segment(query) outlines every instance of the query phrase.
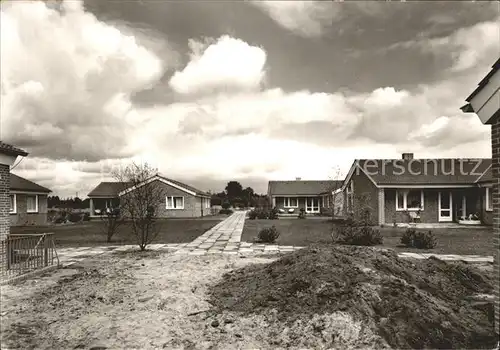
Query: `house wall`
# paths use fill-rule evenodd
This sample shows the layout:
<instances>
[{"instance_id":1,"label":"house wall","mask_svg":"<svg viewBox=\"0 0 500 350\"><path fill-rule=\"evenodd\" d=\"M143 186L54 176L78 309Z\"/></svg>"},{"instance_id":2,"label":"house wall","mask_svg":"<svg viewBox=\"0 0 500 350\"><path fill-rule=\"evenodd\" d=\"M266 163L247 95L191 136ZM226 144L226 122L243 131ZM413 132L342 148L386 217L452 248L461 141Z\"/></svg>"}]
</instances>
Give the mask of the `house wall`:
<instances>
[{"instance_id":1,"label":"house wall","mask_svg":"<svg viewBox=\"0 0 500 350\"><path fill-rule=\"evenodd\" d=\"M17 212L14 214L9 214L10 224L12 226L42 225L47 225L47 207L48 199L47 195L38 195L38 213L27 213L27 198L28 194L16 194L16 206ZM9 203L9 209L10 207L10 201Z\"/></svg>"},{"instance_id":2,"label":"house wall","mask_svg":"<svg viewBox=\"0 0 500 350\"><path fill-rule=\"evenodd\" d=\"M396 211L396 189L385 188L385 217L386 223L405 223L409 221L407 214L403 211ZM424 189L424 209L420 212L421 222L430 223L438 222L438 194L439 190L429 189Z\"/></svg>"},{"instance_id":3,"label":"house wall","mask_svg":"<svg viewBox=\"0 0 500 350\"><path fill-rule=\"evenodd\" d=\"M499 289L500 280L499 282L500 271L499 267L500 249L500 171L500 117L496 117L492 123L491 135L492 143L492 167L494 183L493 184L493 210L492 214L493 218L493 237L494 255L495 297L495 331L498 336L500 333L500 321L499 298L500 294Z\"/></svg>"},{"instance_id":4,"label":"house wall","mask_svg":"<svg viewBox=\"0 0 500 350\"><path fill-rule=\"evenodd\" d=\"M291 197L296 197L293 195L289 195L291 196L283 196L275 197L276 201L276 208L278 209L282 209L286 211L291 208L285 207L284 206L284 198ZM294 213L299 213L302 207L305 211L306 205L306 197L298 197L298 207L296 208ZM318 196L316 197L319 202L320 213L328 213L328 209L322 207L322 196Z\"/></svg>"},{"instance_id":5,"label":"house wall","mask_svg":"<svg viewBox=\"0 0 500 350\"><path fill-rule=\"evenodd\" d=\"M369 220L372 225L376 225L380 224L378 218L378 208L379 210L378 197L379 193L378 189L363 171L354 171L354 172L347 186L349 186L351 181L355 182L354 183L354 205L355 207L360 205L359 198L366 196L368 200L363 204L369 207L370 211L370 216ZM348 192L344 191L344 203L347 203L347 193Z\"/></svg>"},{"instance_id":6,"label":"house wall","mask_svg":"<svg viewBox=\"0 0 500 350\"><path fill-rule=\"evenodd\" d=\"M199 217L203 216L210 215L210 208L206 208L202 207L202 202L201 197L196 197L192 195L174 187L164 183L160 181L155 181L158 186L160 187L163 192L165 198L162 202L158 204L157 211L157 217L164 218L182 218ZM184 209L166 209L166 196L180 196L184 197ZM125 194L126 197L129 194Z\"/></svg>"},{"instance_id":7,"label":"house wall","mask_svg":"<svg viewBox=\"0 0 500 350\"><path fill-rule=\"evenodd\" d=\"M10 183L10 166L5 164L0 164L0 241L6 238L10 231L10 223L9 219L10 205L9 193Z\"/></svg>"},{"instance_id":8,"label":"house wall","mask_svg":"<svg viewBox=\"0 0 500 350\"><path fill-rule=\"evenodd\" d=\"M485 188L481 188L481 194L479 198L480 202L478 207L481 208L481 216L483 224L488 225L493 225L493 212L495 211L487 211L486 208L486 190ZM490 187L490 191L494 190Z\"/></svg>"}]
</instances>

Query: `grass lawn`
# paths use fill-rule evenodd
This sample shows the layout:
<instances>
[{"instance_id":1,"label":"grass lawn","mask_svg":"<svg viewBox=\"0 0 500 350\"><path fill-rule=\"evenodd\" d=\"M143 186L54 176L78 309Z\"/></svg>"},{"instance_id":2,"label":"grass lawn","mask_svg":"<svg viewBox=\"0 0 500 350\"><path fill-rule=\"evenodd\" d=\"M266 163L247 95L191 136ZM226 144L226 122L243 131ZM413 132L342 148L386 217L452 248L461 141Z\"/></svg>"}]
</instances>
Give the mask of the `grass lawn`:
<instances>
[{"instance_id":1,"label":"grass lawn","mask_svg":"<svg viewBox=\"0 0 500 350\"><path fill-rule=\"evenodd\" d=\"M106 243L106 236L104 232L104 221L94 221L63 225L35 226L11 227L11 234L31 234L51 232L55 234L56 247L73 247L94 246L136 244L135 236L133 236L130 223L127 223L120 226L111 243ZM158 244L165 243L188 243L195 239L224 219L227 216L210 217L189 219L174 219L162 220L160 233L153 242Z\"/></svg>"},{"instance_id":2,"label":"grass lawn","mask_svg":"<svg viewBox=\"0 0 500 350\"><path fill-rule=\"evenodd\" d=\"M424 252L440 254L485 255L491 255L494 253L492 227L470 228L436 229L431 230L437 238L437 245L434 249L426 250L407 248L400 245L400 238L406 229L402 228L385 227L379 228L384 238L384 245L382 246L400 251ZM277 220L246 220L245 223L241 241L253 242L261 229L275 225L281 234L276 243L282 245L305 246L317 243L331 243L330 234L333 228L332 223L325 220L318 220L281 219Z\"/></svg>"}]
</instances>

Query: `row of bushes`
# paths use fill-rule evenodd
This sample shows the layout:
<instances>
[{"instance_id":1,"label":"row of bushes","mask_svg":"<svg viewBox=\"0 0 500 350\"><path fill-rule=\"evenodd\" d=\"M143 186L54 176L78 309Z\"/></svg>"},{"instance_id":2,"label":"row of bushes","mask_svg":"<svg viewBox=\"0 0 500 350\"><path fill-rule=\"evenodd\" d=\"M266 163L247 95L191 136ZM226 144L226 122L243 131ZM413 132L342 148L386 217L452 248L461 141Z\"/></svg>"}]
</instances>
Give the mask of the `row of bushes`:
<instances>
[{"instance_id":1,"label":"row of bushes","mask_svg":"<svg viewBox=\"0 0 500 350\"><path fill-rule=\"evenodd\" d=\"M338 228L335 233L331 233L333 242L347 245L366 246L373 246L383 244L383 237L379 230L375 229L363 222L358 222L352 221L346 223ZM420 232L413 229L408 229L401 238L401 244L408 248L427 249L431 249L435 247L437 243L436 239L431 231L425 232ZM274 225L272 227L264 228L258 233L257 242L266 243L275 243L281 234Z\"/></svg>"},{"instance_id":2,"label":"row of bushes","mask_svg":"<svg viewBox=\"0 0 500 350\"><path fill-rule=\"evenodd\" d=\"M278 219L278 209L274 208L270 210L260 209L255 209L249 212L248 216L250 220L261 219L265 219L274 220Z\"/></svg>"}]
</instances>

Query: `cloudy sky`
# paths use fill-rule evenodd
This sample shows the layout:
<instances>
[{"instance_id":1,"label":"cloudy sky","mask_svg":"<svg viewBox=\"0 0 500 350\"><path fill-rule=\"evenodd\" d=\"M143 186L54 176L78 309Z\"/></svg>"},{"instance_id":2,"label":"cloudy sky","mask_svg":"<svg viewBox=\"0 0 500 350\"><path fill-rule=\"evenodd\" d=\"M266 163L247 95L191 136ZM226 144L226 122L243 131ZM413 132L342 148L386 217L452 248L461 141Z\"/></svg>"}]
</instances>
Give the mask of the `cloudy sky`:
<instances>
[{"instance_id":1,"label":"cloudy sky","mask_svg":"<svg viewBox=\"0 0 500 350\"><path fill-rule=\"evenodd\" d=\"M1 2L1 139L27 150L31 154L17 165L14 172L52 189L56 195L83 197L101 181L109 180L109 171L135 160L150 163L166 175L207 190L222 190L226 182L233 179L264 193L270 179L325 179L333 176L338 166L345 173L355 158L398 158L402 152L414 152L416 157L491 157L489 127L481 125L477 116L462 113L459 108L500 54L499 2L299 2L207 1L193 2L150 0L111 1L91 0L87 1L49 2L6 1Z\"/></svg>"}]
</instances>

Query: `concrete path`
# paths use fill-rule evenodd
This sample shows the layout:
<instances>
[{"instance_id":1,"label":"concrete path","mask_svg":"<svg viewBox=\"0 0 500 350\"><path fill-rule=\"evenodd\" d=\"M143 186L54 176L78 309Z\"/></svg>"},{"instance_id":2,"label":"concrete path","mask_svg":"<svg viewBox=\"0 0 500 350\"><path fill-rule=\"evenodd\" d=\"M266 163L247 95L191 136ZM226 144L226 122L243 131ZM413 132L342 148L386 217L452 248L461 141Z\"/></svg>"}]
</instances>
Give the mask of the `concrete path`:
<instances>
[{"instance_id":1,"label":"concrete path","mask_svg":"<svg viewBox=\"0 0 500 350\"><path fill-rule=\"evenodd\" d=\"M264 254L282 254L295 251L304 248L296 246L284 246L241 242L241 237L243 229L246 213L245 211L237 211L229 217L222 221L190 243L174 244L154 244L148 245L148 249L155 250L159 250L174 251L174 254L187 255L203 255L210 254L239 255ZM57 250L60 261L63 265L69 265L89 257L102 254L113 251L129 251L138 249L137 245L124 245L120 246L87 247L79 248L65 248ZM493 256L461 255L443 255L423 253L413 253L405 252L397 254L403 258L427 259L431 255L443 260L463 260L469 262L493 262Z\"/></svg>"}]
</instances>

